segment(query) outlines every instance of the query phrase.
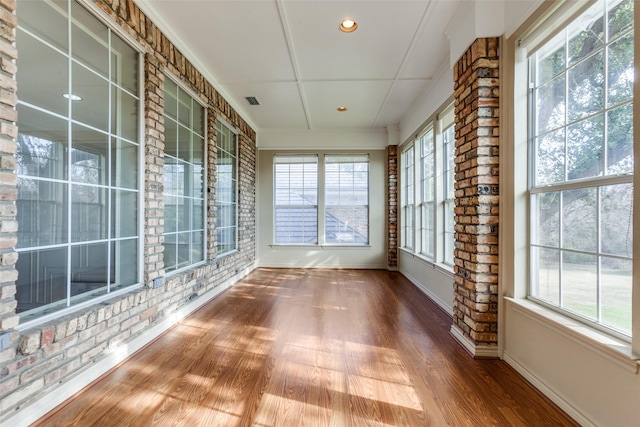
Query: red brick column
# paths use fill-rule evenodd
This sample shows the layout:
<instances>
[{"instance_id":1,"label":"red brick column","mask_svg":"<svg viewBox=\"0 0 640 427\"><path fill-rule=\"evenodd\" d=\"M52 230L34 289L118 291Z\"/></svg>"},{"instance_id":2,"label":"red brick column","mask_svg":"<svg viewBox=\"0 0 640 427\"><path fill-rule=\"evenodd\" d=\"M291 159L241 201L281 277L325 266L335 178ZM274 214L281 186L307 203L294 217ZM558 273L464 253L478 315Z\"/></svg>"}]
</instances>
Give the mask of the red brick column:
<instances>
[{"instance_id":1,"label":"red brick column","mask_svg":"<svg viewBox=\"0 0 640 427\"><path fill-rule=\"evenodd\" d=\"M491 355L497 343L498 256L499 184L499 63L497 38L484 38L476 40L454 67L456 149L455 188L455 214L454 325L452 330L475 355Z\"/></svg>"},{"instance_id":2,"label":"red brick column","mask_svg":"<svg viewBox=\"0 0 640 427\"><path fill-rule=\"evenodd\" d=\"M391 270L397 270L398 244L398 233L397 229L398 221L398 161L397 146L390 144L387 148L387 233L388 268Z\"/></svg>"}]
</instances>

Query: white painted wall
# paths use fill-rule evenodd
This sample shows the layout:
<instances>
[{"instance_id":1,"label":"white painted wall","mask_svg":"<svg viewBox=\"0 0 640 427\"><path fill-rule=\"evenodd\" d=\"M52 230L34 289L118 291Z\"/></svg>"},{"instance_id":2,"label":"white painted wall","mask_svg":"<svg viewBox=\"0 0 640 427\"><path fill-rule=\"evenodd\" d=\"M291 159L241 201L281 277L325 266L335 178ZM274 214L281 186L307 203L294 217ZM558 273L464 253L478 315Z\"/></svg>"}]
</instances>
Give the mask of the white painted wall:
<instances>
[{"instance_id":1,"label":"white painted wall","mask_svg":"<svg viewBox=\"0 0 640 427\"><path fill-rule=\"evenodd\" d=\"M424 293L441 307L448 314L453 315L453 277L452 272L448 271L413 254L399 249L398 260L398 270L405 276Z\"/></svg>"},{"instance_id":2,"label":"white painted wall","mask_svg":"<svg viewBox=\"0 0 640 427\"><path fill-rule=\"evenodd\" d=\"M386 150L341 150L312 150L321 155L343 152L352 154L365 152L370 155L370 189L369 246L349 246L339 247L335 246L291 245L287 246L273 245L273 158L274 154L283 154L292 151L282 150L259 150L258 154L257 201L257 264L262 267L321 268L369 268L374 269L387 268L386 243L385 195L386 189L385 179L386 161ZM328 140L326 144L317 143L318 147L333 146ZM297 146L304 147L305 141ZM300 149L293 152L299 153Z\"/></svg>"}]
</instances>

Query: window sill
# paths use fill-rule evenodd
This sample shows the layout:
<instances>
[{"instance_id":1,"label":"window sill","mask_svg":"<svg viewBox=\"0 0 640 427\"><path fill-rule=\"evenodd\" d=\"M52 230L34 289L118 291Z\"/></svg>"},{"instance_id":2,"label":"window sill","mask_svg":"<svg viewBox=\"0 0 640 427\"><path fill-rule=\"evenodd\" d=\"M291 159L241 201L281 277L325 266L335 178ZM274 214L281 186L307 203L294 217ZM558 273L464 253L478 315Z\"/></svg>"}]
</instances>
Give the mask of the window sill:
<instances>
[{"instance_id":1,"label":"window sill","mask_svg":"<svg viewBox=\"0 0 640 427\"><path fill-rule=\"evenodd\" d=\"M526 299L520 299L505 297L506 302L514 310L536 322L553 330L590 350L598 353L602 356L637 374L640 374L640 356L633 354L631 344L600 331Z\"/></svg>"},{"instance_id":2,"label":"window sill","mask_svg":"<svg viewBox=\"0 0 640 427\"><path fill-rule=\"evenodd\" d=\"M272 249L298 249L302 248L311 249L323 250L346 249L351 249L355 250L362 249L370 249L372 245L368 244L326 244L322 245L304 244L271 244L268 246Z\"/></svg>"}]
</instances>

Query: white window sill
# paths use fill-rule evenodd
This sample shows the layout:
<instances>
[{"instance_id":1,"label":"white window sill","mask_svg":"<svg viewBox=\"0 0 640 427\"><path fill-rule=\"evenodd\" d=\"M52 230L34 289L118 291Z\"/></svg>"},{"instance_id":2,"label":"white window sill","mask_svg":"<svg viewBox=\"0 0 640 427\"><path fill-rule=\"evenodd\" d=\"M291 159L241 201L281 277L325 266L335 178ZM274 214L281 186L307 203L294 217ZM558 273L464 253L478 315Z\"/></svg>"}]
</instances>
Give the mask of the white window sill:
<instances>
[{"instance_id":1,"label":"white window sill","mask_svg":"<svg viewBox=\"0 0 640 427\"><path fill-rule=\"evenodd\" d=\"M536 322L553 330L590 350L598 353L604 357L632 371L636 374L640 374L640 356L633 354L631 343L624 341L600 331L526 299L505 297L505 299L512 309L522 314Z\"/></svg>"},{"instance_id":2,"label":"white window sill","mask_svg":"<svg viewBox=\"0 0 640 427\"><path fill-rule=\"evenodd\" d=\"M345 249L368 249L372 248L370 244L326 244L322 245L304 244L272 244L268 246L273 249L298 249L303 248L313 250L311 249L322 250Z\"/></svg>"}]
</instances>

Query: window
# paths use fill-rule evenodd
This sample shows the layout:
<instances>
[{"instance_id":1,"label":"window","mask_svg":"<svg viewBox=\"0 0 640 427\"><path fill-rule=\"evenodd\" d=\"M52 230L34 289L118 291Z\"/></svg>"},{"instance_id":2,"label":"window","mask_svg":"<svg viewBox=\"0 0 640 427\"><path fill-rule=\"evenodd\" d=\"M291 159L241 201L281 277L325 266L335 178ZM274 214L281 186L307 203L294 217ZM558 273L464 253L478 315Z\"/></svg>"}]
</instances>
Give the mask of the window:
<instances>
[{"instance_id":1,"label":"window","mask_svg":"<svg viewBox=\"0 0 640 427\"><path fill-rule=\"evenodd\" d=\"M276 244L318 244L318 155L275 155L274 160L274 203L275 233L274 240Z\"/></svg>"},{"instance_id":2,"label":"window","mask_svg":"<svg viewBox=\"0 0 640 427\"><path fill-rule=\"evenodd\" d=\"M634 2L630 0L618 1L604 0L598 2L530 56L530 145L531 267L530 298L590 323L627 336L631 335L632 268L633 130L632 94L634 69L633 16Z\"/></svg>"},{"instance_id":3,"label":"window","mask_svg":"<svg viewBox=\"0 0 640 427\"><path fill-rule=\"evenodd\" d=\"M325 243L332 244L368 244L369 197L368 193L369 155L326 155L325 160Z\"/></svg>"},{"instance_id":4,"label":"window","mask_svg":"<svg viewBox=\"0 0 640 427\"><path fill-rule=\"evenodd\" d=\"M454 226L455 190L454 186L455 182L455 142L453 116L451 120L444 122L442 136L443 143L444 163L444 178L442 182L444 198L442 206L443 210L444 226L444 236L443 240L444 246L443 259L444 263L452 266L454 263Z\"/></svg>"},{"instance_id":5,"label":"window","mask_svg":"<svg viewBox=\"0 0 640 427\"><path fill-rule=\"evenodd\" d=\"M217 159L216 199L217 225L217 243L216 245L218 257L231 252L237 250L237 210L238 206L237 199L237 184L238 180L237 173L237 134L228 126L219 119L217 125L218 154Z\"/></svg>"},{"instance_id":6,"label":"window","mask_svg":"<svg viewBox=\"0 0 640 427\"><path fill-rule=\"evenodd\" d=\"M139 213L140 188L138 162L140 151L138 119L139 115L138 53L82 7L73 1L21 2L18 13L17 45L20 51L18 81L19 88L17 153L18 193L17 201L19 229L17 235L18 262L17 311L24 321L57 313L139 283L140 238Z\"/></svg>"},{"instance_id":7,"label":"window","mask_svg":"<svg viewBox=\"0 0 640 427\"><path fill-rule=\"evenodd\" d=\"M435 255L435 207L436 203L435 184L435 148L433 130L431 125L419 138L421 179L420 192L421 197L420 204L420 212L421 218L420 225L421 247L421 253L429 258L433 259Z\"/></svg>"},{"instance_id":8,"label":"window","mask_svg":"<svg viewBox=\"0 0 640 427\"><path fill-rule=\"evenodd\" d=\"M204 127L205 109L186 92L166 76L165 81L165 100L164 121L165 125L164 202L164 262L167 273L204 261L205 257L204 243L205 239L205 185L204 166L205 146Z\"/></svg>"},{"instance_id":9,"label":"window","mask_svg":"<svg viewBox=\"0 0 640 427\"><path fill-rule=\"evenodd\" d=\"M414 146L412 145L404 150L401 155L402 181L402 198L401 214L402 232L402 247L413 251L415 243L414 209L415 187L414 164Z\"/></svg>"}]
</instances>

